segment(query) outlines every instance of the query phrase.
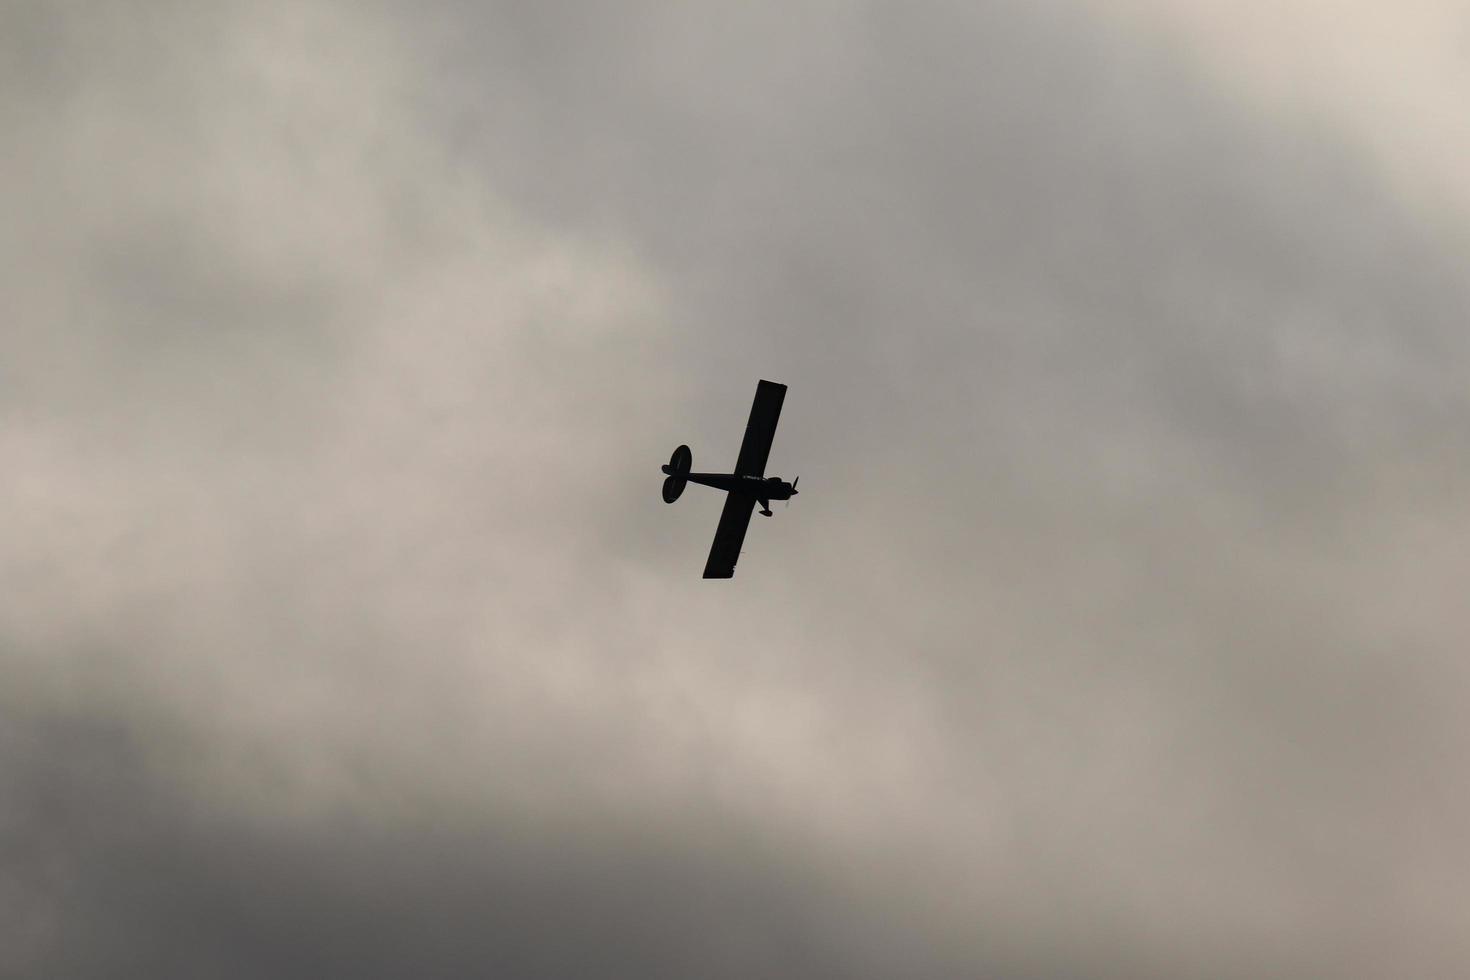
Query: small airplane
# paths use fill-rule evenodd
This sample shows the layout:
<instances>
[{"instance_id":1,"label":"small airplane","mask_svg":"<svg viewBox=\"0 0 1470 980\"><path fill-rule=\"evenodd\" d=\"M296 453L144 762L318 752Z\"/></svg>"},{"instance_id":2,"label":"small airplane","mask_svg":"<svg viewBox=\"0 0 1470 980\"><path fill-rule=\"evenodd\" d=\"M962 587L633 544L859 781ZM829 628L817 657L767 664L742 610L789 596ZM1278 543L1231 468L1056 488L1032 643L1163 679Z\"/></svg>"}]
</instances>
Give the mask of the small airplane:
<instances>
[{"instance_id":1,"label":"small airplane","mask_svg":"<svg viewBox=\"0 0 1470 980\"><path fill-rule=\"evenodd\" d=\"M661 471L666 474L662 494L666 504L678 500L687 482L692 482L728 492L704 572L703 578L732 578L754 506L758 501L762 506L761 515L771 517L770 500L788 500L798 494L797 479L789 483L776 476L766 477L764 471L787 388L782 384L760 379L734 472L728 474L691 472L692 454L687 444L679 446Z\"/></svg>"}]
</instances>

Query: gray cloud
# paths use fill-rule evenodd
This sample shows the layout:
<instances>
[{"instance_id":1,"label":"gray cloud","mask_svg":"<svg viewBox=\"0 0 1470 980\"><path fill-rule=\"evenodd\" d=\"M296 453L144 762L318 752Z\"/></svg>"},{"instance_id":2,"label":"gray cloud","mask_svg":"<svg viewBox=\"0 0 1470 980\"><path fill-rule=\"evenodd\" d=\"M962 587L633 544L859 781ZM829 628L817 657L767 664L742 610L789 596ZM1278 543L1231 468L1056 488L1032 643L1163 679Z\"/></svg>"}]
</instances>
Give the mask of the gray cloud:
<instances>
[{"instance_id":1,"label":"gray cloud","mask_svg":"<svg viewBox=\"0 0 1470 980\"><path fill-rule=\"evenodd\" d=\"M731 10L443 3L420 6L18 5L4 14L7 213L0 249L4 554L0 558L1 774L0 966L13 975L354 975L1253 976L1435 975L1464 969L1464 743L1461 603L1466 356L1460 231L1397 198L1351 127L1285 111L1267 116L1141 25L1070 4L744 6ZM755 378L792 385L771 468L809 488L789 511L753 527L739 577L718 590L696 578L720 503L709 494L662 505L655 468L680 441L713 467L733 457Z\"/></svg>"}]
</instances>

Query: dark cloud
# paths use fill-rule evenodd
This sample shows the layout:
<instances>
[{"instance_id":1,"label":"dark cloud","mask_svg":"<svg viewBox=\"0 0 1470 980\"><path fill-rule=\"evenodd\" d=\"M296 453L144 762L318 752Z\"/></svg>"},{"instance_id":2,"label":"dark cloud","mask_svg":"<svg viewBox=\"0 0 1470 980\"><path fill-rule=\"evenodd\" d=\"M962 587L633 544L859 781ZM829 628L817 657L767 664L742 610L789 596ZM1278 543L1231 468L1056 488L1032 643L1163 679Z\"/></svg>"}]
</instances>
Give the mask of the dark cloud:
<instances>
[{"instance_id":1,"label":"dark cloud","mask_svg":"<svg viewBox=\"0 0 1470 980\"><path fill-rule=\"evenodd\" d=\"M746 5L731 9L433 2L408 13L385 6L20 5L4 14L7 213L0 266L12 324L0 337L5 554L0 559L2 949L13 975L703 975L1093 977L1438 975L1464 968L1463 834L1461 608L1465 400L1461 240L1394 195L1356 131L1322 117L1262 112L1145 27L1080 4ZM712 468L733 457L756 377L792 385L771 468L809 488L789 511L753 526L739 578L717 590L696 578L719 505L708 493L661 504L656 467L680 441Z\"/></svg>"}]
</instances>

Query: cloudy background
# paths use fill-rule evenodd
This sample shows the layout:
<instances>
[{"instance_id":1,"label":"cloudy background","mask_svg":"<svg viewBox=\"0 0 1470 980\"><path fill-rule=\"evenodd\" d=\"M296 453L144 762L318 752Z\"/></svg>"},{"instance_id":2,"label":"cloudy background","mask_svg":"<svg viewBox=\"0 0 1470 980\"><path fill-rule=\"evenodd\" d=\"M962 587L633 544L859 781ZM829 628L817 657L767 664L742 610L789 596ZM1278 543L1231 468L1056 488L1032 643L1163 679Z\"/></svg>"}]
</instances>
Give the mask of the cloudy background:
<instances>
[{"instance_id":1,"label":"cloudy background","mask_svg":"<svg viewBox=\"0 0 1470 980\"><path fill-rule=\"evenodd\" d=\"M1462 598L1470 563L1470 279L1470 18L1458 2L1149 0L946 3L17 3L0 7L0 975L18 977L1426 977L1470 974L1470 616ZM698 488L665 507L657 468L681 441L711 470L733 462L757 377L791 385L770 471L803 480L795 505L753 525L734 581L699 579L721 501Z\"/></svg>"}]
</instances>

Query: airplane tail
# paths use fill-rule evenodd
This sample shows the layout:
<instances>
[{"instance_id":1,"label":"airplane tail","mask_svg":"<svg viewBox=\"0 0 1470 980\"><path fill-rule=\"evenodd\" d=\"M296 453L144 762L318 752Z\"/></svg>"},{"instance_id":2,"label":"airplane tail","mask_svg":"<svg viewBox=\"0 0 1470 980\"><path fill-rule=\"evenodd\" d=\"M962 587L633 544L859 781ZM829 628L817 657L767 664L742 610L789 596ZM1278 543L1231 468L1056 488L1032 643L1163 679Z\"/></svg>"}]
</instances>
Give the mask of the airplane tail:
<instances>
[{"instance_id":1,"label":"airplane tail","mask_svg":"<svg viewBox=\"0 0 1470 980\"><path fill-rule=\"evenodd\" d=\"M687 445L680 445L673 453L668 464L662 467L662 472L668 476L663 485L662 495L665 503L672 503L678 499L686 486L687 478L692 466L692 453Z\"/></svg>"}]
</instances>

